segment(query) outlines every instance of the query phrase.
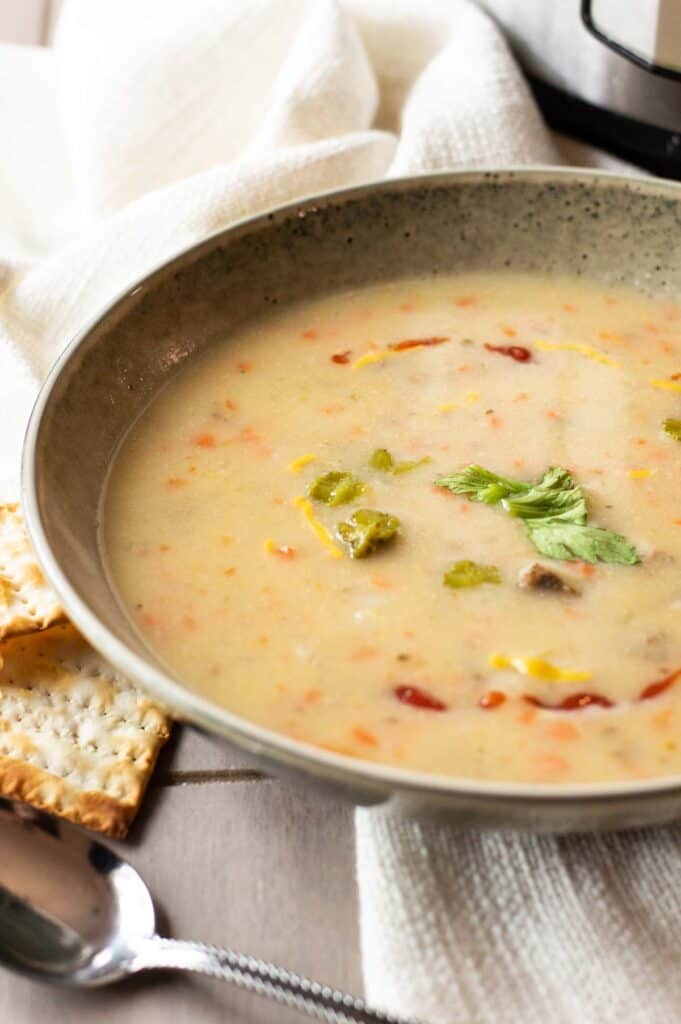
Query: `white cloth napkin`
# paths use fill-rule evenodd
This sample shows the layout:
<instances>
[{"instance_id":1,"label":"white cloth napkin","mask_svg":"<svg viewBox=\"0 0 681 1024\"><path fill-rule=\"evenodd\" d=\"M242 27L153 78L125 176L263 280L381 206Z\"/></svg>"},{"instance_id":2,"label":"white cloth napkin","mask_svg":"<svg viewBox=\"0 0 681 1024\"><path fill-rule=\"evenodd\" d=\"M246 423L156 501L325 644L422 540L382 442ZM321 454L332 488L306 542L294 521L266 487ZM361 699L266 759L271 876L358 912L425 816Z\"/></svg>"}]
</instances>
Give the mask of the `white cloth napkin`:
<instances>
[{"instance_id":1,"label":"white cloth napkin","mask_svg":"<svg viewBox=\"0 0 681 1024\"><path fill-rule=\"evenodd\" d=\"M20 440L39 380L63 345L102 305L162 259L234 220L302 195L388 176L469 165L567 161L617 167L619 163L547 133L506 46L488 18L467 0L195 0L67 0L52 52L0 45L0 407L0 500L17 496ZM357 814L357 852L364 972L369 997L402 1013L458 1024L668 1022L681 1012L679 973L671 961L671 940L681 938L675 830L623 838L560 840L470 835L390 821L378 812Z\"/></svg>"}]
</instances>

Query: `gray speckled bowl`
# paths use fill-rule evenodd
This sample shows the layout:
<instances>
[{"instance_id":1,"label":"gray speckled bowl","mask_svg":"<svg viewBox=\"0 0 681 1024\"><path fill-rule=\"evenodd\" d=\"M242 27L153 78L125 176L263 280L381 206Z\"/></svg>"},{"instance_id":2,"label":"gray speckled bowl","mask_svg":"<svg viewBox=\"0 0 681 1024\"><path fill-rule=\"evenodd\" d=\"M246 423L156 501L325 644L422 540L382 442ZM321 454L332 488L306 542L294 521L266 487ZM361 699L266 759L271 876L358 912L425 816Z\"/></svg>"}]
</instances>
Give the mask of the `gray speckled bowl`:
<instances>
[{"instance_id":1,"label":"gray speckled bowl","mask_svg":"<svg viewBox=\"0 0 681 1024\"><path fill-rule=\"evenodd\" d=\"M554 787L486 782L405 771L332 754L263 729L193 694L155 660L124 616L107 581L98 544L98 514L107 471L122 436L150 399L194 354L230 329L269 308L322 293L399 277L496 268L579 274L607 284L628 284L661 297L681 295L681 186L649 179L627 179L600 173L541 169L454 173L376 184L306 200L260 216L215 235L160 267L109 307L72 342L52 370L36 404L26 438L23 471L24 502L29 531L47 575L75 623L102 654L181 717L258 755L274 772L290 772L344 789L357 803L387 803L399 813L444 817L463 826L496 826L563 831L650 824L681 816L681 777L649 782Z\"/></svg>"}]
</instances>

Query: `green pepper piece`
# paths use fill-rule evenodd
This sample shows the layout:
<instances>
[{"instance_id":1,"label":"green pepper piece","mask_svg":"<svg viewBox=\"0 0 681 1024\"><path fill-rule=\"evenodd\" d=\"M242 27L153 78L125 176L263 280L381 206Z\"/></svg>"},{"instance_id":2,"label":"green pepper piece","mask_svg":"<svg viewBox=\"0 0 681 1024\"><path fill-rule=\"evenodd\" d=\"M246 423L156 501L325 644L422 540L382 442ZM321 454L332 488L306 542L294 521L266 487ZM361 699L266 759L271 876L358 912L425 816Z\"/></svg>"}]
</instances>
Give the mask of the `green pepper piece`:
<instances>
[{"instance_id":1,"label":"green pepper piece","mask_svg":"<svg viewBox=\"0 0 681 1024\"><path fill-rule=\"evenodd\" d=\"M473 587L486 583L498 584L502 582L497 566L480 564L469 560L463 560L455 563L443 574L443 583L447 586L455 589Z\"/></svg>"},{"instance_id":2,"label":"green pepper piece","mask_svg":"<svg viewBox=\"0 0 681 1024\"><path fill-rule=\"evenodd\" d=\"M382 448L374 451L370 457L369 464L371 468L387 472L393 472L395 463L392 456L387 449Z\"/></svg>"},{"instance_id":3,"label":"green pepper piece","mask_svg":"<svg viewBox=\"0 0 681 1024\"><path fill-rule=\"evenodd\" d=\"M369 464L371 468L397 475L408 472L431 461L428 456L416 461L404 461L396 464L389 450L383 448L375 450L370 457Z\"/></svg>"},{"instance_id":4,"label":"green pepper piece","mask_svg":"<svg viewBox=\"0 0 681 1024\"><path fill-rule=\"evenodd\" d=\"M664 420L663 426L666 433L676 440L681 442L681 419L669 418Z\"/></svg>"},{"instance_id":5,"label":"green pepper piece","mask_svg":"<svg viewBox=\"0 0 681 1024\"><path fill-rule=\"evenodd\" d=\"M350 473L339 471L331 471L316 479L310 486L308 492L309 496L315 500L331 506L336 506L351 502L360 496L366 490L363 482L355 477Z\"/></svg>"},{"instance_id":6,"label":"green pepper piece","mask_svg":"<svg viewBox=\"0 0 681 1024\"><path fill-rule=\"evenodd\" d=\"M382 512L369 509L360 509L352 514L348 521L342 522L337 526L337 534L339 538L349 549L350 557L355 558L363 558L374 552L378 546L392 541L399 532L400 520L395 516Z\"/></svg>"}]
</instances>

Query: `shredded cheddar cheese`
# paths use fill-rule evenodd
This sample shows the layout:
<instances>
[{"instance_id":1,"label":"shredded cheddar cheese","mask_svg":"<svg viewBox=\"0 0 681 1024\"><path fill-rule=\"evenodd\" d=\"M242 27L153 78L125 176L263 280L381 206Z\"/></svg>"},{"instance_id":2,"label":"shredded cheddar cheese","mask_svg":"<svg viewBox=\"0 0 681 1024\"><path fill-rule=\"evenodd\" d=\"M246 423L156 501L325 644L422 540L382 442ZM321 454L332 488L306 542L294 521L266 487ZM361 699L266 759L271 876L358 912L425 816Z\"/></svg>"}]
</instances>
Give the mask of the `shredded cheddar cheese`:
<instances>
[{"instance_id":1,"label":"shredded cheddar cheese","mask_svg":"<svg viewBox=\"0 0 681 1024\"><path fill-rule=\"evenodd\" d=\"M404 353L388 350L377 350L370 351L361 356L351 364L351 369L357 369L395 357L402 355Z\"/></svg>"},{"instance_id":2,"label":"shredded cheddar cheese","mask_svg":"<svg viewBox=\"0 0 681 1024\"><path fill-rule=\"evenodd\" d=\"M335 544L331 536L325 527L315 516L311 502L307 499L301 496L294 499L294 503L301 511L304 517L309 524L319 540L326 546L331 556L335 558L339 558L343 557L343 553L339 547Z\"/></svg>"},{"instance_id":3,"label":"shredded cheddar cheese","mask_svg":"<svg viewBox=\"0 0 681 1024\"><path fill-rule=\"evenodd\" d=\"M681 381L677 381L660 379L654 379L650 382L652 386L657 388L681 393Z\"/></svg>"},{"instance_id":4,"label":"shredded cheddar cheese","mask_svg":"<svg viewBox=\"0 0 681 1024\"><path fill-rule=\"evenodd\" d=\"M447 402L439 404L437 407L438 412L446 413L458 408L462 408L463 404L474 404L479 400L480 396L478 392L470 391L466 393L461 402Z\"/></svg>"},{"instance_id":5,"label":"shredded cheddar cheese","mask_svg":"<svg viewBox=\"0 0 681 1024\"><path fill-rule=\"evenodd\" d=\"M289 471L293 473L298 473L307 465L314 461L317 457L313 454L304 454L291 461L288 466Z\"/></svg>"},{"instance_id":6,"label":"shredded cheddar cheese","mask_svg":"<svg viewBox=\"0 0 681 1024\"><path fill-rule=\"evenodd\" d=\"M641 468L639 469L632 469L627 471L628 476L633 479L643 479L653 475L654 471L651 469Z\"/></svg>"},{"instance_id":7,"label":"shredded cheddar cheese","mask_svg":"<svg viewBox=\"0 0 681 1024\"><path fill-rule=\"evenodd\" d=\"M489 655L489 663L491 667L501 669L511 668L520 674L544 681L561 682L581 682L589 680L593 676L591 672L563 669L543 659L531 657L511 657L497 653Z\"/></svg>"},{"instance_id":8,"label":"shredded cheddar cheese","mask_svg":"<svg viewBox=\"0 0 681 1024\"><path fill-rule=\"evenodd\" d=\"M546 351L573 351L587 358L604 365L614 366L618 365L616 361L599 350L589 345L576 342L554 343L541 340L536 340L534 343L537 348Z\"/></svg>"},{"instance_id":9,"label":"shredded cheddar cheese","mask_svg":"<svg viewBox=\"0 0 681 1024\"><path fill-rule=\"evenodd\" d=\"M272 539L268 539L264 541L263 548L265 552L271 554L275 552L278 547Z\"/></svg>"}]
</instances>

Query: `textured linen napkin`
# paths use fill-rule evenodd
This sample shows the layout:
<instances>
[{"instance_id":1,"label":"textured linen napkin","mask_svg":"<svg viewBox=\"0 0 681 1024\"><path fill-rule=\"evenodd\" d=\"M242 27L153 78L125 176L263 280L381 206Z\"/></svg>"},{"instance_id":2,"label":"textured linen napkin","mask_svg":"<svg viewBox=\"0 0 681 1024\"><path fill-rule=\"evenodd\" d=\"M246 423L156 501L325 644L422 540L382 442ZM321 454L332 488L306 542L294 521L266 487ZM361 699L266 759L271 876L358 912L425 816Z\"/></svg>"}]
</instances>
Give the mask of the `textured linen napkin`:
<instances>
[{"instance_id":1,"label":"textured linen napkin","mask_svg":"<svg viewBox=\"0 0 681 1024\"><path fill-rule=\"evenodd\" d=\"M0 501L17 495L20 438L40 379L71 335L122 289L165 257L239 218L306 194L395 175L470 165L566 162L618 167L618 163L547 133L507 48L491 22L469 0L211 0L67 0L53 51L0 46L0 132L5 144L0 162ZM679 1018L681 977L671 961L673 944L681 939L676 829L609 838L544 839L494 835L480 836L392 821L374 810L357 812L357 858L365 980L369 997L402 1013L456 1024L664 1022Z\"/></svg>"}]
</instances>

